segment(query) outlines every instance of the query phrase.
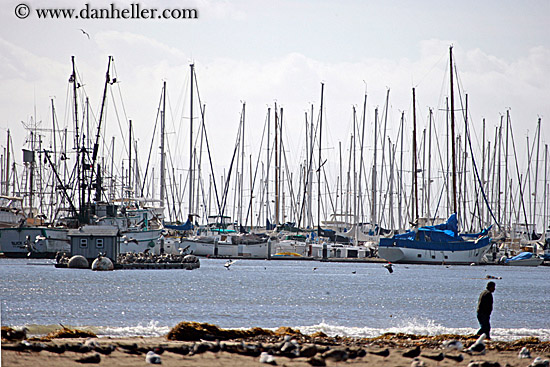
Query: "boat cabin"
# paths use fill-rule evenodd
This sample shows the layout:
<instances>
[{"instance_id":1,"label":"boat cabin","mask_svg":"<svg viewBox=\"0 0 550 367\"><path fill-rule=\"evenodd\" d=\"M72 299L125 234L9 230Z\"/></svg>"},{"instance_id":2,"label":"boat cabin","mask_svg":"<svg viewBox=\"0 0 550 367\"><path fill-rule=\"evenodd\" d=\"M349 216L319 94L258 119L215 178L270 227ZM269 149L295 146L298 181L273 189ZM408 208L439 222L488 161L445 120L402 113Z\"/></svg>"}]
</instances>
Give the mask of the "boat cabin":
<instances>
[{"instance_id":1,"label":"boat cabin","mask_svg":"<svg viewBox=\"0 0 550 367\"><path fill-rule=\"evenodd\" d=\"M110 259L114 264L120 251L120 236L118 228L113 226L98 226L88 225L76 229L70 230L68 234L71 246L71 255L82 255L91 262L101 253Z\"/></svg>"}]
</instances>

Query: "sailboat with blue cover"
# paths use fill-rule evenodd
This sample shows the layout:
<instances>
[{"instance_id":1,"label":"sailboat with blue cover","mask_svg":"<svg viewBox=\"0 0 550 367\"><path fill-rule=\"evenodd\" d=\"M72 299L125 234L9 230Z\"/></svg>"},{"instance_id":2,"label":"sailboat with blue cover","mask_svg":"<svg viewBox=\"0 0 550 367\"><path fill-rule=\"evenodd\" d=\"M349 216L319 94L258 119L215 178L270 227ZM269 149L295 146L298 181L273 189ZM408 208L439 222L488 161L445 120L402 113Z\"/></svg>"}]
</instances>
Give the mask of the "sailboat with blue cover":
<instances>
[{"instance_id":1,"label":"sailboat with blue cover","mask_svg":"<svg viewBox=\"0 0 550 367\"><path fill-rule=\"evenodd\" d=\"M458 229L458 223L456 214L452 214L445 223L433 226L426 226L413 229L401 234L397 234L389 238L381 238L378 251L379 257L394 263L408 263L464 264L479 263L484 255L489 249L491 245L488 233L491 226L476 234L459 234Z\"/></svg>"}]
</instances>

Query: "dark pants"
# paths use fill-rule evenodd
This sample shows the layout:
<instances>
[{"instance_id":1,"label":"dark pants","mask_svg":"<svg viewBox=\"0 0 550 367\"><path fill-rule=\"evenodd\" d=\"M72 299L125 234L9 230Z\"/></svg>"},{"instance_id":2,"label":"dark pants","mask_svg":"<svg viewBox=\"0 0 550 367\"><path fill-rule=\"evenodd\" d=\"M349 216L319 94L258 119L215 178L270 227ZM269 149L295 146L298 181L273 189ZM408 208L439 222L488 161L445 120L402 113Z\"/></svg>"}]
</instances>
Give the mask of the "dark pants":
<instances>
[{"instance_id":1,"label":"dark pants","mask_svg":"<svg viewBox=\"0 0 550 367\"><path fill-rule=\"evenodd\" d=\"M490 339L490 328L491 330L490 321L490 314L482 314L478 313L477 316L480 325L480 329L478 331L476 335L486 334L487 338Z\"/></svg>"}]
</instances>

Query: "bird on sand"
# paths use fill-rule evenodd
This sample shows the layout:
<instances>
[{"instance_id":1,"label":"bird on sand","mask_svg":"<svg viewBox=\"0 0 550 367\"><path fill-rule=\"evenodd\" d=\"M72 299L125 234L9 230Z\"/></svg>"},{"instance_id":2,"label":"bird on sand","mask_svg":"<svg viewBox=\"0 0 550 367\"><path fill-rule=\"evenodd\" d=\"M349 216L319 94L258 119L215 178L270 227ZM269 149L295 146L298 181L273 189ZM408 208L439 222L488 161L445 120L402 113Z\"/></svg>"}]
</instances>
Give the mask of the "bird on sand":
<instances>
[{"instance_id":1,"label":"bird on sand","mask_svg":"<svg viewBox=\"0 0 550 367\"><path fill-rule=\"evenodd\" d=\"M528 367L549 367L550 365L550 361L546 359L544 360L540 357L536 357L533 361Z\"/></svg>"},{"instance_id":2,"label":"bird on sand","mask_svg":"<svg viewBox=\"0 0 550 367\"><path fill-rule=\"evenodd\" d=\"M227 261L224 265L224 267L228 270L229 270L231 265L232 265L236 262L238 261L236 260L231 260Z\"/></svg>"},{"instance_id":3,"label":"bird on sand","mask_svg":"<svg viewBox=\"0 0 550 367\"><path fill-rule=\"evenodd\" d=\"M393 273L393 264L390 262L386 263L388 264L382 265L390 272L388 273Z\"/></svg>"},{"instance_id":4,"label":"bird on sand","mask_svg":"<svg viewBox=\"0 0 550 367\"><path fill-rule=\"evenodd\" d=\"M403 356L409 358L414 358L419 356L421 351L420 347L418 346L416 346L416 347L407 351L403 353Z\"/></svg>"},{"instance_id":5,"label":"bird on sand","mask_svg":"<svg viewBox=\"0 0 550 367\"><path fill-rule=\"evenodd\" d=\"M475 343L471 345L468 349L465 350L466 353L470 354L474 353L479 354L485 354L485 349L486 349L484 341L486 338L486 334L482 334L476 341Z\"/></svg>"},{"instance_id":6,"label":"bird on sand","mask_svg":"<svg viewBox=\"0 0 550 367\"><path fill-rule=\"evenodd\" d=\"M518 358L523 359L530 359L531 357L531 355L529 349L527 347L523 347L518 354Z\"/></svg>"},{"instance_id":7,"label":"bird on sand","mask_svg":"<svg viewBox=\"0 0 550 367\"><path fill-rule=\"evenodd\" d=\"M152 351L149 351L146 356L145 361L146 359L146 363L155 364L161 364L161 356Z\"/></svg>"},{"instance_id":8,"label":"bird on sand","mask_svg":"<svg viewBox=\"0 0 550 367\"><path fill-rule=\"evenodd\" d=\"M76 362L86 364L99 364L101 360L100 354L96 353L95 353L92 355L88 356L77 359Z\"/></svg>"},{"instance_id":9,"label":"bird on sand","mask_svg":"<svg viewBox=\"0 0 550 367\"><path fill-rule=\"evenodd\" d=\"M80 29L82 33L88 37L88 39L90 39L90 35L85 31L86 30Z\"/></svg>"},{"instance_id":10,"label":"bird on sand","mask_svg":"<svg viewBox=\"0 0 550 367\"><path fill-rule=\"evenodd\" d=\"M26 327L23 328L19 330L17 329L12 329L10 328L6 330L2 330L2 337L3 339L7 339L9 341L20 341L26 339L28 330Z\"/></svg>"},{"instance_id":11,"label":"bird on sand","mask_svg":"<svg viewBox=\"0 0 550 367\"><path fill-rule=\"evenodd\" d=\"M447 340L442 343L442 347L447 350L454 350L461 351L463 348L463 343L457 340Z\"/></svg>"},{"instance_id":12,"label":"bird on sand","mask_svg":"<svg viewBox=\"0 0 550 367\"><path fill-rule=\"evenodd\" d=\"M369 351L370 354L372 354L384 357L388 357L390 353L389 349L387 348L385 348L385 349L377 351Z\"/></svg>"}]
</instances>

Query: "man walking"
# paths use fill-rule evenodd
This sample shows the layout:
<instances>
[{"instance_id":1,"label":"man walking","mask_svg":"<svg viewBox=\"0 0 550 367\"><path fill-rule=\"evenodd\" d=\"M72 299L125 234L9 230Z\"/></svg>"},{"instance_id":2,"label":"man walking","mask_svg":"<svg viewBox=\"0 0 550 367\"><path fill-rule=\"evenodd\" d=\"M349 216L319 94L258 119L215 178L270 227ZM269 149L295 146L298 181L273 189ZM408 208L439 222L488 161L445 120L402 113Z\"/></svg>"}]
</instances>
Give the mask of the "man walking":
<instances>
[{"instance_id":1,"label":"man walking","mask_svg":"<svg viewBox=\"0 0 550 367\"><path fill-rule=\"evenodd\" d=\"M485 290L481 292L478 303L477 312L477 317L480 325L480 329L478 330L477 335L486 334L487 339L490 339L490 316L492 312L493 306L493 298L492 294L495 290L496 286L494 281L488 282Z\"/></svg>"}]
</instances>

